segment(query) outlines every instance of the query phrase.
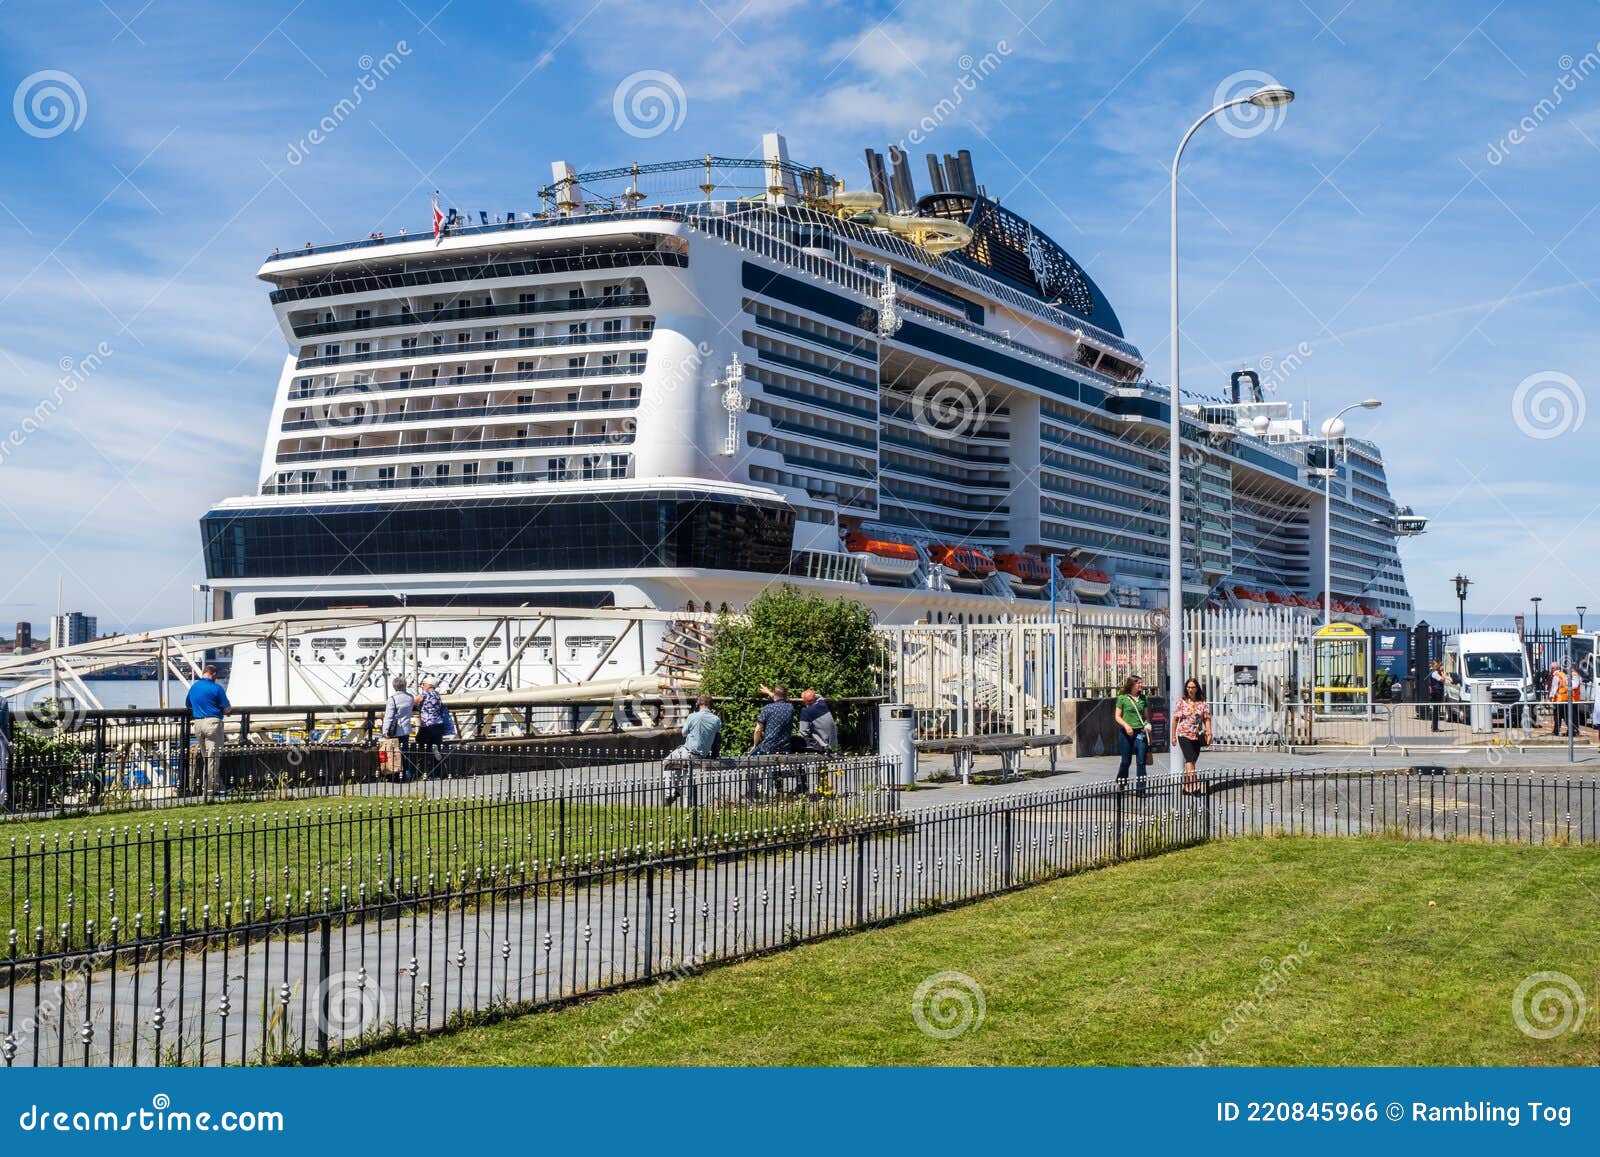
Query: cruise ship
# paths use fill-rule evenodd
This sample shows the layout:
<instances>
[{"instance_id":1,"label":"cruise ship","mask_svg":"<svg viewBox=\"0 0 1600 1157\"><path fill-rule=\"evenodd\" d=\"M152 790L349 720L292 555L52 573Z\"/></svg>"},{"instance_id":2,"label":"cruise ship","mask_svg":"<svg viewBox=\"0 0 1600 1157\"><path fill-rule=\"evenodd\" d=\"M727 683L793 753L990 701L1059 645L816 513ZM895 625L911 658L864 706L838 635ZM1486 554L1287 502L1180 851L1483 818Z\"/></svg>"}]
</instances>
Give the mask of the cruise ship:
<instances>
[{"instance_id":1,"label":"cruise ship","mask_svg":"<svg viewBox=\"0 0 1600 1157\"><path fill-rule=\"evenodd\" d=\"M783 137L767 134L759 156L698 158L584 173L558 161L536 208L464 213L435 206L432 229L274 252L259 269L287 344L255 493L218 502L200 521L214 617L329 608L485 607L736 609L777 581L865 601L884 623L991 620L1042 611L1050 600L1083 608L1154 608L1167 602L1169 389L1146 379L1144 361L1098 284L1048 233L987 194L967 152L926 157L929 190L919 195L906 153L868 151L861 187L790 159ZM1390 498L1378 447L1352 438L1328 443L1246 370L1211 395L1181 398L1185 604L1320 606L1325 502L1331 499L1334 613L1373 625L1408 623L1412 610L1396 542L1421 522Z\"/></svg>"}]
</instances>

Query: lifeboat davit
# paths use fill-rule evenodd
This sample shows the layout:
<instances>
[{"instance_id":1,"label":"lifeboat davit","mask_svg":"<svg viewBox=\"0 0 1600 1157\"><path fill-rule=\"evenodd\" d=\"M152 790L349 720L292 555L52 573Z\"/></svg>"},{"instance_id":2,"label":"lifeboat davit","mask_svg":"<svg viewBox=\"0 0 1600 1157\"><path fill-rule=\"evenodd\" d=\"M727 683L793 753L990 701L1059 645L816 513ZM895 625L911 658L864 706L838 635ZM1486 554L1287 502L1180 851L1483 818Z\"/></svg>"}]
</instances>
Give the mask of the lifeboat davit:
<instances>
[{"instance_id":1,"label":"lifeboat davit","mask_svg":"<svg viewBox=\"0 0 1600 1157\"><path fill-rule=\"evenodd\" d=\"M997 571L995 561L988 553L976 547L939 544L929 548L929 554L935 564L944 567L946 579L961 585L977 585L983 583Z\"/></svg>"},{"instance_id":2,"label":"lifeboat davit","mask_svg":"<svg viewBox=\"0 0 1600 1157\"><path fill-rule=\"evenodd\" d=\"M1111 577L1104 571L1094 567L1075 563L1063 559L1059 564L1062 575L1070 581L1075 592L1080 596L1096 598L1104 597L1111 591Z\"/></svg>"},{"instance_id":3,"label":"lifeboat davit","mask_svg":"<svg viewBox=\"0 0 1600 1157\"><path fill-rule=\"evenodd\" d=\"M869 579L883 579L904 580L914 576L921 564L916 547L906 543L872 538L861 532L853 531L845 536L845 550L861 562L863 570Z\"/></svg>"},{"instance_id":4,"label":"lifeboat davit","mask_svg":"<svg viewBox=\"0 0 1600 1157\"><path fill-rule=\"evenodd\" d=\"M1030 553L999 553L994 556L994 563L997 569L1006 576L1014 590L1035 592L1049 584L1049 564L1043 559Z\"/></svg>"}]
</instances>

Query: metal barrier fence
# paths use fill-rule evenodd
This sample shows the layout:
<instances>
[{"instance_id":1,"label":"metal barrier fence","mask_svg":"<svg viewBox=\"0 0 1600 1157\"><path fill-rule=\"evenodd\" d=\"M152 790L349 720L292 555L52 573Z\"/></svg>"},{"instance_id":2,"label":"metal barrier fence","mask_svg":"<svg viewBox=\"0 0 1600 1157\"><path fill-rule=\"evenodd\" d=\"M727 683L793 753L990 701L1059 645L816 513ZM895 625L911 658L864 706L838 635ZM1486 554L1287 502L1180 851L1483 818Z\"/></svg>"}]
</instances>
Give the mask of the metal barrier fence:
<instances>
[{"instance_id":1,"label":"metal barrier fence","mask_svg":"<svg viewBox=\"0 0 1600 1157\"><path fill-rule=\"evenodd\" d=\"M1492 703L1483 708L1482 725L1474 727L1470 705L1458 703L1382 703L1336 706L1299 702L1277 705L1226 700L1212 704L1214 744L1219 747L1264 749L1310 746L1392 747L1407 748L1527 745L1565 736L1567 716L1564 703ZM1587 729L1593 725L1589 704L1576 704L1572 713L1576 732L1588 743Z\"/></svg>"},{"instance_id":2,"label":"metal barrier fence","mask_svg":"<svg viewBox=\"0 0 1600 1157\"><path fill-rule=\"evenodd\" d=\"M23 752L13 761L0 801L0 819L126 811L194 804L206 792L207 760L188 747L163 753L147 747L100 759L68 742L37 752ZM293 798L319 794L405 790L399 774L381 762L376 745L260 743L222 747L217 750L217 779L226 798L234 801ZM537 773L578 767L623 766L658 759L680 741L670 733L653 733L629 742L620 737L603 737L604 742L520 745L447 743L434 747L409 746L402 765L408 781L435 781Z\"/></svg>"},{"instance_id":3,"label":"metal barrier fence","mask_svg":"<svg viewBox=\"0 0 1600 1157\"><path fill-rule=\"evenodd\" d=\"M660 853L535 873L513 852L409 892L332 889L280 908L188 915L137 942L116 922L57 939L39 930L0 959L5 1016L0 1055L7 1065L246 1064L321 1059L461 1024L474 1015L514 1013L643 982L681 978L713 964L941 908L1105 864L1236 836L1381 834L1535 844L1596 843L1600 779L1549 776L1438 776L1413 773L1252 773L1206 775L1201 796L1183 795L1178 779L1154 777L1140 796L1109 783L874 818L854 825L792 824L744 846L661 847ZM604 1062L619 1042L595 1040L591 1059Z\"/></svg>"}]
</instances>

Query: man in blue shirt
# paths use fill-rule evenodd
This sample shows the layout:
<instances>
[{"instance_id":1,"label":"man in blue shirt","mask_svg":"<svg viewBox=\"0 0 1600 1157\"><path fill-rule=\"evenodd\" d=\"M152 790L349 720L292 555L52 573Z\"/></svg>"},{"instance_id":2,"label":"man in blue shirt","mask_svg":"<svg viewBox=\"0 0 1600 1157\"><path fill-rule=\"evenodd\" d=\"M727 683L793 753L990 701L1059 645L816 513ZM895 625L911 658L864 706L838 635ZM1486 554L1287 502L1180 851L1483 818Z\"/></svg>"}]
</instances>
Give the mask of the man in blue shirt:
<instances>
[{"instance_id":1,"label":"man in blue shirt","mask_svg":"<svg viewBox=\"0 0 1600 1157\"><path fill-rule=\"evenodd\" d=\"M712 698L708 695L700 695L697 701L697 710L686 719L682 727L683 747L692 758L707 759L715 757L720 741L722 721L712 710Z\"/></svg>"},{"instance_id":2,"label":"man in blue shirt","mask_svg":"<svg viewBox=\"0 0 1600 1157\"><path fill-rule=\"evenodd\" d=\"M203 669L202 676L191 684L186 699L186 705L193 721L192 727L196 740L195 758L204 760L205 773L204 792L208 801L220 795L223 789L221 778L221 748L224 736L223 716L231 709L225 690L216 680L217 668L208 663Z\"/></svg>"},{"instance_id":3,"label":"man in blue shirt","mask_svg":"<svg viewBox=\"0 0 1600 1157\"><path fill-rule=\"evenodd\" d=\"M752 754L788 754L790 749L796 714L794 706L789 700L786 688L780 685L772 688L762 686L761 690L770 696L772 701L762 708L757 716L753 736Z\"/></svg>"}]
</instances>

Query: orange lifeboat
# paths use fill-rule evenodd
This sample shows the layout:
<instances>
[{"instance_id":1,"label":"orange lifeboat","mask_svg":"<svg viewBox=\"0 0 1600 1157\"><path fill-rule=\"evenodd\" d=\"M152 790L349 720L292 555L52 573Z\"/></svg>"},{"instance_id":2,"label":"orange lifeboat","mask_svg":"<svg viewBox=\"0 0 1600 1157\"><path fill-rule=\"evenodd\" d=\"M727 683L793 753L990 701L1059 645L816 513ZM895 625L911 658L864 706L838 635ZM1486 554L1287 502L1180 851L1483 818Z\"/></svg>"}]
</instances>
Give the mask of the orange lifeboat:
<instances>
[{"instance_id":1,"label":"orange lifeboat","mask_svg":"<svg viewBox=\"0 0 1600 1157\"><path fill-rule=\"evenodd\" d=\"M988 553L976 547L939 544L929 547L930 556L934 563L946 568L948 577L971 582L982 582L997 572L995 561Z\"/></svg>"},{"instance_id":2,"label":"orange lifeboat","mask_svg":"<svg viewBox=\"0 0 1600 1157\"><path fill-rule=\"evenodd\" d=\"M914 576L920 566L920 559L915 547L907 543L873 538L860 531L852 531L846 534L844 542L846 551L861 561L863 570L869 579L903 580Z\"/></svg>"},{"instance_id":3,"label":"orange lifeboat","mask_svg":"<svg viewBox=\"0 0 1600 1157\"><path fill-rule=\"evenodd\" d=\"M1027 553L999 553L994 556L994 564L999 571L1005 574L1014 589L1035 591L1049 584L1049 567L1047 562L1035 555Z\"/></svg>"},{"instance_id":4,"label":"orange lifeboat","mask_svg":"<svg viewBox=\"0 0 1600 1157\"><path fill-rule=\"evenodd\" d=\"M1063 560L1059 563L1061 574L1070 581L1075 592L1081 596L1097 598L1103 597L1110 592L1111 582L1109 573L1094 567Z\"/></svg>"}]
</instances>

